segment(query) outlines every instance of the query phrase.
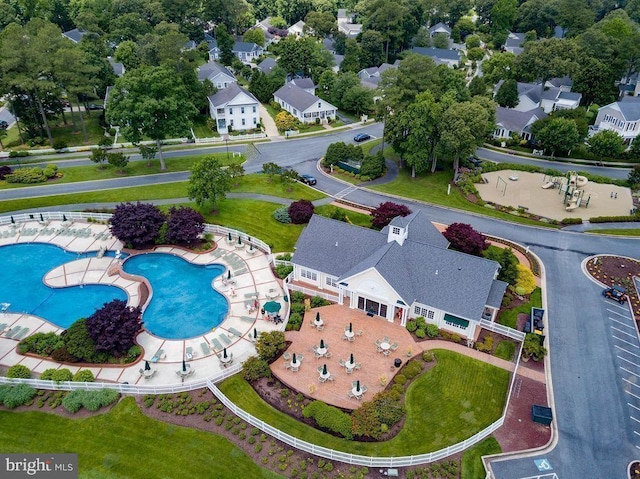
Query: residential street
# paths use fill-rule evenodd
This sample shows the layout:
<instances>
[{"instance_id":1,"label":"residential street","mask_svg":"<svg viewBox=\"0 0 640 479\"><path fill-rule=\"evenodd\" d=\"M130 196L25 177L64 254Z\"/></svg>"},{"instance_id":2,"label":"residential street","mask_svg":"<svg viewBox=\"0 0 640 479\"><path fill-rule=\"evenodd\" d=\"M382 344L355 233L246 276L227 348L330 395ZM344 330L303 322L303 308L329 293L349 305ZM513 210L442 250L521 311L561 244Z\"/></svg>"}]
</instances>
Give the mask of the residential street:
<instances>
[{"instance_id":1,"label":"residential street","mask_svg":"<svg viewBox=\"0 0 640 479\"><path fill-rule=\"evenodd\" d=\"M464 222L485 233L508 238L528 247L543 260L546 269L549 351L553 385L554 417L558 432L556 447L532 457L495 462L491 466L498 479L528 478L540 472L533 459L546 458L559 479L624 477L627 464L640 456L640 436L628 405L631 401L626 391L631 387L620 378L618 351L611 342L607 316L608 304L602 300L601 289L585 277L580 268L580 262L593 253L616 254L640 258L640 241L630 238L588 235L571 231L561 231L519 225L440 207L393 199L414 209L423 208L434 221L443 223ZM247 172L259 172L264 162L272 161L300 172L314 174L318 180L317 188L330 195L374 207L389 198L373 192L344 184L317 172L316 159L323 155L328 143L339 141L352 141L353 130L333 134L271 143L255 144L261 155L244 166ZM188 177L188 172L180 172L91 182L26 188L0 191L0 199L47 195L184 180ZM376 136L381 134L382 125L374 124L361 130ZM618 176L619 170L599 168L599 173ZM167 153L167 157L196 153L191 150ZM493 157L511 159L511 154ZM213 151L201 148L198 153ZM72 160L79 163L87 160Z\"/></svg>"}]
</instances>

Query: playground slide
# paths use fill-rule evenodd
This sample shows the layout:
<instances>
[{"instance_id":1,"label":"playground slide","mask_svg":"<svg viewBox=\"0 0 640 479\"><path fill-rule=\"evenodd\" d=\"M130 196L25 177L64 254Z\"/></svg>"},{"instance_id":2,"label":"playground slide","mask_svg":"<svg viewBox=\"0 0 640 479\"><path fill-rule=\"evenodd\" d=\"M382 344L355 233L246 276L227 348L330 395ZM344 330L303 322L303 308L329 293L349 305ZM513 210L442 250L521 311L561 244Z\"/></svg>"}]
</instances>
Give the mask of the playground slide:
<instances>
[{"instance_id":1,"label":"playground slide","mask_svg":"<svg viewBox=\"0 0 640 479\"><path fill-rule=\"evenodd\" d=\"M545 183L541 186L542 189L546 189L553 188L554 186L554 182L550 182L552 181Z\"/></svg>"},{"instance_id":2,"label":"playground slide","mask_svg":"<svg viewBox=\"0 0 640 479\"><path fill-rule=\"evenodd\" d=\"M565 207L566 211L572 211L578 208L579 207L578 202L577 200L571 200L566 208Z\"/></svg>"},{"instance_id":3,"label":"playground slide","mask_svg":"<svg viewBox=\"0 0 640 479\"><path fill-rule=\"evenodd\" d=\"M583 187L588 183L588 179L586 177L577 175L579 176L576 176L576 181L575 183L578 188L582 188Z\"/></svg>"}]
</instances>

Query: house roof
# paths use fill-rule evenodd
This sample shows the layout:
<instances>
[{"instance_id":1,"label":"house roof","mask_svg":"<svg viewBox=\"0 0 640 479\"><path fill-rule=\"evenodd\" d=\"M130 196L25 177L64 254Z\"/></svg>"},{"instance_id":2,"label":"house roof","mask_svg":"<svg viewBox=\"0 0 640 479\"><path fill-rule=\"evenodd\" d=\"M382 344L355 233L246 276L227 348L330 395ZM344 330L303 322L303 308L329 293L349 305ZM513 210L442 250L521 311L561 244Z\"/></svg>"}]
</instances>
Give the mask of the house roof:
<instances>
[{"instance_id":1,"label":"house roof","mask_svg":"<svg viewBox=\"0 0 640 479\"><path fill-rule=\"evenodd\" d=\"M84 35L86 34L86 32L77 28L74 28L74 29L64 32L63 35L75 43L79 43Z\"/></svg>"},{"instance_id":2,"label":"house roof","mask_svg":"<svg viewBox=\"0 0 640 479\"><path fill-rule=\"evenodd\" d=\"M500 308L502 304L502 300L507 287L508 287L508 283L500 280L494 280L491 287L487 301L486 305L496 308Z\"/></svg>"},{"instance_id":3,"label":"house roof","mask_svg":"<svg viewBox=\"0 0 640 479\"><path fill-rule=\"evenodd\" d=\"M549 88L545 88L542 93L541 98L545 100L556 100L559 96L561 92L560 88L558 87L553 87Z\"/></svg>"},{"instance_id":4,"label":"house roof","mask_svg":"<svg viewBox=\"0 0 640 479\"><path fill-rule=\"evenodd\" d=\"M436 48L432 47L413 47L412 51L421 55L427 56L441 60L458 61L460 60L460 52L456 50L452 50Z\"/></svg>"},{"instance_id":5,"label":"house roof","mask_svg":"<svg viewBox=\"0 0 640 479\"><path fill-rule=\"evenodd\" d=\"M217 93L208 97L211 104L215 107L219 107L223 106L227 104L239 95L244 94L251 98L255 103L259 103L255 96L234 82L227 87L218 91Z\"/></svg>"},{"instance_id":6,"label":"house roof","mask_svg":"<svg viewBox=\"0 0 640 479\"><path fill-rule=\"evenodd\" d=\"M523 131L526 126L530 123L533 117L537 117L534 119L541 119L547 116L540 108L524 112L500 106L496 108L496 124L510 131L519 132Z\"/></svg>"},{"instance_id":7,"label":"house roof","mask_svg":"<svg viewBox=\"0 0 640 479\"><path fill-rule=\"evenodd\" d=\"M489 298L495 275L499 266L496 262L436 246L407 239L402 246L395 241L387 242L387 234L314 215L298 240L295 254L292 260L294 264L324 272L337 277L339 282L373 268L378 271L389 284L403 299L406 304L417 302L428 305L465 318L476 319L480 317Z\"/></svg>"},{"instance_id":8,"label":"house roof","mask_svg":"<svg viewBox=\"0 0 640 479\"><path fill-rule=\"evenodd\" d=\"M627 121L632 121L640 119L640 97L625 96L622 101L617 102L613 105L617 105L619 110Z\"/></svg>"},{"instance_id":9,"label":"house roof","mask_svg":"<svg viewBox=\"0 0 640 479\"><path fill-rule=\"evenodd\" d=\"M304 111L320 100L317 96L311 94L291 82L284 85L274 93L274 97L278 97L288 104L300 111ZM334 108L333 105L328 104Z\"/></svg>"},{"instance_id":10,"label":"house roof","mask_svg":"<svg viewBox=\"0 0 640 479\"><path fill-rule=\"evenodd\" d=\"M521 32L510 32L505 42L504 47L507 48L517 48L521 47L521 46L524 41L525 37L525 33Z\"/></svg>"},{"instance_id":11,"label":"house roof","mask_svg":"<svg viewBox=\"0 0 640 479\"><path fill-rule=\"evenodd\" d=\"M407 239L411 241L437 246L447 249L450 243L435 227L421 209L404 217L398 216L393 219L390 224L381 230L382 233L387 234L390 227L396 226L402 228L408 229L408 234Z\"/></svg>"},{"instance_id":12,"label":"house roof","mask_svg":"<svg viewBox=\"0 0 640 479\"><path fill-rule=\"evenodd\" d=\"M303 21L301 20L290 26L287 30L292 31L290 30L298 29L302 31L305 28L303 27L307 24Z\"/></svg>"},{"instance_id":13,"label":"house roof","mask_svg":"<svg viewBox=\"0 0 640 479\"><path fill-rule=\"evenodd\" d=\"M580 93L576 92L569 92L561 91L558 96L559 99L561 99L573 101L577 101L579 102L581 100L582 96Z\"/></svg>"},{"instance_id":14,"label":"house roof","mask_svg":"<svg viewBox=\"0 0 640 479\"><path fill-rule=\"evenodd\" d=\"M271 57L267 57L262 61L258 64L257 68L264 72L265 74L269 74L273 68L277 66L277 61L273 58Z\"/></svg>"},{"instance_id":15,"label":"house roof","mask_svg":"<svg viewBox=\"0 0 640 479\"><path fill-rule=\"evenodd\" d=\"M234 45L233 50L235 52L252 52L258 50L260 47L256 44L252 42L250 42L236 41Z\"/></svg>"},{"instance_id":16,"label":"house roof","mask_svg":"<svg viewBox=\"0 0 640 479\"><path fill-rule=\"evenodd\" d=\"M547 83L555 87L560 87L564 86L568 87L572 87L573 83L573 81L569 76L565 76L563 77L558 77L547 80L546 84Z\"/></svg>"},{"instance_id":17,"label":"house roof","mask_svg":"<svg viewBox=\"0 0 640 479\"><path fill-rule=\"evenodd\" d=\"M217 76L219 74L223 74L235 79L234 75L224 66L214 61L211 61L198 68L198 79L201 81Z\"/></svg>"},{"instance_id":18,"label":"house roof","mask_svg":"<svg viewBox=\"0 0 640 479\"><path fill-rule=\"evenodd\" d=\"M125 72L125 68L123 64L119 62L116 62L113 58L109 56L107 59L110 64L115 75L119 77L123 76Z\"/></svg>"},{"instance_id":19,"label":"house roof","mask_svg":"<svg viewBox=\"0 0 640 479\"><path fill-rule=\"evenodd\" d=\"M292 83L301 88L306 90L307 89L315 89L315 84L314 84L312 79L308 77L303 77L305 78L296 78L290 81Z\"/></svg>"},{"instance_id":20,"label":"house roof","mask_svg":"<svg viewBox=\"0 0 640 479\"><path fill-rule=\"evenodd\" d=\"M430 34L439 33L444 33L451 34L451 30L447 25L442 22L438 22L438 23L431 27L429 29Z\"/></svg>"}]
</instances>

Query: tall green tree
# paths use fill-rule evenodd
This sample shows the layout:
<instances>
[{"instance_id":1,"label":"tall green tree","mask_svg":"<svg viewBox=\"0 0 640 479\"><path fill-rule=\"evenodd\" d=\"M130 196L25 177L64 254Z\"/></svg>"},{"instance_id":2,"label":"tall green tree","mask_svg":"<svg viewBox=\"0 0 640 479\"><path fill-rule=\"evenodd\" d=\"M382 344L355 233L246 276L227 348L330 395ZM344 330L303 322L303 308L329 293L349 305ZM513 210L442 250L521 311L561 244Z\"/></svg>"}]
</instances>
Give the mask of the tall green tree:
<instances>
[{"instance_id":1,"label":"tall green tree","mask_svg":"<svg viewBox=\"0 0 640 479\"><path fill-rule=\"evenodd\" d=\"M589 137L587 141L589 151L599 159L606 157L615 158L619 157L626 147L624 140L617 132L610 130L602 130Z\"/></svg>"},{"instance_id":2,"label":"tall green tree","mask_svg":"<svg viewBox=\"0 0 640 479\"><path fill-rule=\"evenodd\" d=\"M547 121L539 121L533 124L532 128L532 132L535 138L541 142L545 150L550 150L552 157L557 152L566 153L575 147L581 139L575 121L563 117L555 118L550 117Z\"/></svg>"},{"instance_id":3,"label":"tall green tree","mask_svg":"<svg viewBox=\"0 0 640 479\"><path fill-rule=\"evenodd\" d=\"M495 100L499 105L503 107L514 108L519 102L517 87L517 82L512 79L504 81L496 93Z\"/></svg>"},{"instance_id":4,"label":"tall green tree","mask_svg":"<svg viewBox=\"0 0 640 479\"><path fill-rule=\"evenodd\" d=\"M106 118L111 124L120 126L120 131L128 141L139 143L145 135L156 142L162 170L166 169L162 152L162 140L171 137L180 137L189 135L192 117L196 114L196 110L180 78L173 68L166 67L142 67L127 73L117 80L108 100Z\"/></svg>"},{"instance_id":5,"label":"tall green tree","mask_svg":"<svg viewBox=\"0 0 640 479\"><path fill-rule=\"evenodd\" d=\"M196 202L198 206L202 207L205 203L209 202L213 210L218 202L226 197L226 193L230 191L232 180L228 171L223 168L219 160L212 156L208 156L197 162L192 167L187 190L188 197Z\"/></svg>"},{"instance_id":6,"label":"tall green tree","mask_svg":"<svg viewBox=\"0 0 640 479\"><path fill-rule=\"evenodd\" d=\"M232 64L234 57L232 50L235 42L232 35L228 31L226 26L223 24L217 27L215 31L217 43L220 50L220 60L222 64L228 66Z\"/></svg>"},{"instance_id":7,"label":"tall green tree","mask_svg":"<svg viewBox=\"0 0 640 479\"><path fill-rule=\"evenodd\" d=\"M319 38L326 38L333 34L337 29L336 17L330 12L309 11L305 18L305 29L306 33Z\"/></svg>"}]
</instances>

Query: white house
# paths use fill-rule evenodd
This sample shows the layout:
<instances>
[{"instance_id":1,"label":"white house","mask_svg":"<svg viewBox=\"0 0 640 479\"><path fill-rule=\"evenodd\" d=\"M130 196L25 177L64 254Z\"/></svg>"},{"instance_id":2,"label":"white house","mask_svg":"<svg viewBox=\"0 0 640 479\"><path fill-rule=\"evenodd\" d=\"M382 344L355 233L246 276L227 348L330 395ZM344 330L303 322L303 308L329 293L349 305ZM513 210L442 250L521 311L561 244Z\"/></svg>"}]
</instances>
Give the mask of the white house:
<instances>
[{"instance_id":1,"label":"white house","mask_svg":"<svg viewBox=\"0 0 640 479\"><path fill-rule=\"evenodd\" d=\"M514 109L523 112L531 111L537 108L542 108L546 114L556 110L567 109L574 109L579 107L582 97L580 93L570 91L572 83L571 79L566 78L555 78L547 81L543 87L541 83L533 83L517 82L517 88L519 101L517 105ZM496 86L494 93L496 93L502 85L504 81L500 80Z\"/></svg>"},{"instance_id":2,"label":"white house","mask_svg":"<svg viewBox=\"0 0 640 479\"><path fill-rule=\"evenodd\" d=\"M244 62L249 62L262 56L264 52L263 47L251 42L236 41L232 49L232 54ZM221 52L216 39L205 33L205 41L207 42L209 49L209 57L210 61L216 61L220 59Z\"/></svg>"},{"instance_id":3,"label":"white house","mask_svg":"<svg viewBox=\"0 0 640 479\"><path fill-rule=\"evenodd\" d=\"M349 37L354 37L362 32L362 24L358 24L352 23L353 19L353 15L347 13L347 9L338 9L337 20L338 31L343 33Z\"/></svg>"},{"instance_id":4,"label":"white house","mask_svg":"<svg viewBox=\"0 0 640 479\"><path fill-rule=\"evenodd\" d=\"M432 39L435 35L441 34L445 35L449 39L451 35L451 29L445 24L441 22L438 23L429 28L429 35Z\"/></svg>"},{"instance_id":5,"label":"white house","mask_svg":"<svg viewBox=\"0 0 640 479\"><path fill-rule=\"evenodd\" d=\"M288 112L303 123L310 123L315 122L317 118L322 122L335 118L336 114L337 108L324 100L312 94L297 86L290 81L274 93L274 100L280 105L282 109Z\"/></svg>"},{"instance_id":6,"label":"white house","mask_svg":"<svg viewBox=\"0 0 640 479\"><path fill-rule=\"evenodd\" d=\"M296 78L292 79L290 83L294 84L308 93L315 96L315 91L316 87L312 79L308 77L304 77L302 78Z\"/></svg>"},{"instance_id":7,"label":"white house","mask_svg":"<svg viewBox=\"0 0 640 479\"><path fill-rule=\"evenodd\" d=\"M322 290L338 297L338 303L367 312L371 316L405 326L408 319L423 316L427 322L470 339L475 337L476 329L482 319L494 320L500 307L507 284L496 279L499 267L497 262L450 250L446 239L431 223L421 210L404 217L397 217L382 232L315 215L298 239L293 258L292 289L296 284Z\"/></svg>"},{"instance_id":8,"label":"white house","mask_svg":"<svg viewBox=\"0 0 640 479\"><path fill-rule=\"evenodd\" d=\"M237 83L231 83L227 87L208 97L210 108L210 115L216 122L217 129L220 134L227 134L232 129L235 131L253 129L260 123L259 104L258 100L248 91L238 86Z\"/></svg>"},{"instance_id":9,"label":"white house","mask_svg":"<svg viewBox=\"0 0 640 479\"><path fill-rule=\"evenodd\" d=\"M201 81L209 80L217 89L227 88L231 84L237 81L234 75L224 66L214 61L211 61L201 66L197 69L198 79Z\"/></svg>"},{"instance_id":10,"label":"white house","mask_svg":"<svg viewBox=\"0 0 640 479\"><path fill-rule=\"evenodd\" d=\"M436 64L445 64L452 68L460 65L461 57L461 52L457 50L452 50L429 47L413 47L412 52L425 56L431 57Z\"/></svg>"},{"instance_id":11,"label":"white house","mask_svg":"<svg viewBox=\"0 0 640 479\"><path fill-rule=\"evenodd\" d=\"M493 133L493 138L500 139L510 139L514 133L519 135L522 139L529 140L532 138L531 127L535 122L548 116L540 107L526 112L524 112L513 109L498 106L496 109L496 127Z\"/></svg>"},{"instance_id":12,"label":"white house","mask_svg":"<svg viewBox=\"0 0 640 479\"><path fill-rule=\"evenodd\" d=\"M612 103L599 108L594 126L594 130L611 130L616 132L623 137L626 143L630 145L637 137L640 132L640 97L625 96L621 101Z\"/></svg>"},{"instance_id":13,"label":"white house","mask_svg":"<svg viewBox=\"0 0 640 479\"><path fill-rule=\"evenodd\" d=\"M304 21L301 20L287 28L288 35L294 35L298 37L300 37L304 36L304 29L305 25L306 25Z\"/></svg>"}]
</instances>

